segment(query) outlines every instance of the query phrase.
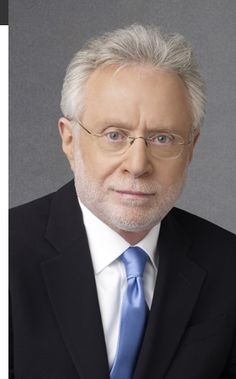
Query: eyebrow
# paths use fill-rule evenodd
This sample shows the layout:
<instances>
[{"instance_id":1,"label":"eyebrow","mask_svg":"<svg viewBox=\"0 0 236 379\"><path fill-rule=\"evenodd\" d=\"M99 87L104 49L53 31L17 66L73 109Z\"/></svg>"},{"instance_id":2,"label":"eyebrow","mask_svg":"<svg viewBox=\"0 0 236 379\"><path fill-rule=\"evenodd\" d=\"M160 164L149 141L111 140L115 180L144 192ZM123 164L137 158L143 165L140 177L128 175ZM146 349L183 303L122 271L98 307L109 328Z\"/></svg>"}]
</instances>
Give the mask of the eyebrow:
<instances>
[{"instance_id":1,"label":"eyebrow","mask_svg":"<svg viewBox=\"0 0 236 379\"><path fill-rule=\"evenodd\" d=\"M113 120L106 120L104 121L103 121L101 125L99 126L102 126L104 130L105 129L109 127L117 127L119 128L132 130L136 127L126 122L119 121Z\"/></svg>"},{"instance_id":2,"label":"eyebrow","mask_svg":"<svg viewBox=\"0 0 236 379\"><path fill-rule=\"evenodd\" d=\"M104 120L101 126L102 126L102 129L100 128L101 133L102 132L106 129L110 127L114 127L119 128L126 130L132 131L135 130L136 126L134 126L125 122L113 120ZM152 128L145 130L149 133L153 133L158 131L165 132L180 134L184 132L184 131L177 129L174 127L169 126L169 127L161 125L154 127L150 127ZM99 128L99 125L96 126Z\"/></svg>"}]
</instances>

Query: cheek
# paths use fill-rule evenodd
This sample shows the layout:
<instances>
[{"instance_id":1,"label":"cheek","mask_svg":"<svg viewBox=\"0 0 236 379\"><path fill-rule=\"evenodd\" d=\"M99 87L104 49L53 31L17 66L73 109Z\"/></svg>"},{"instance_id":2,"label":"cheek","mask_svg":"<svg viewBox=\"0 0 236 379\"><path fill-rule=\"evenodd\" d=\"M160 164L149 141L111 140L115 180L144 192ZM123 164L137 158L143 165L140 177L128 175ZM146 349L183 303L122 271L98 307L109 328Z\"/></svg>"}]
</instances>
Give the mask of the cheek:
<instances>
[{"instance_id":1,"label":"cheek","mask_svg":"<svg viewBox=\"0 0 236 379\"><path fill-rule=\"evenodd\" d=\"M81 141L77 146L77 150L76 151L75 156L77 160L77 164L78 170L82 163L82 165L86 174L92 178L103 181L114 173L119 165L117 159L113 159L105 155L96 148L96 146L92 146L92 144L87 145Z\"/></svg>"},{"instance_id":2,"label":"cheek","mask_svg":"<svg viewBox=\"0 0 236 379\"><path fill-rule=\"evenodd\" d=\"M159 183L166 187L176 183L183 180L185 178L187 170L189 163L189 159L187 159L183 157L180 158L172 161L171 160L164 162L161 163L164 165L162 165L160 170L157 170L157 176L159 180Z\"/></svg>"},{"instance_id":3,"label":"cheek","mask_svg":"<svg viewBox=\"0 0 236 379\"><path fill-rule=\"evenodd\" d=\"M81 134L77 141L77 142L74 148L75 154L75 156L77 160L78 167L82 164L86 172L92 172L96 173L97 169L98 168L100 164L100 160L98 155L97 157L96 149L94 148L92 138L89 139L85 138L83 134Z\"/></svg>"}]
</instances>

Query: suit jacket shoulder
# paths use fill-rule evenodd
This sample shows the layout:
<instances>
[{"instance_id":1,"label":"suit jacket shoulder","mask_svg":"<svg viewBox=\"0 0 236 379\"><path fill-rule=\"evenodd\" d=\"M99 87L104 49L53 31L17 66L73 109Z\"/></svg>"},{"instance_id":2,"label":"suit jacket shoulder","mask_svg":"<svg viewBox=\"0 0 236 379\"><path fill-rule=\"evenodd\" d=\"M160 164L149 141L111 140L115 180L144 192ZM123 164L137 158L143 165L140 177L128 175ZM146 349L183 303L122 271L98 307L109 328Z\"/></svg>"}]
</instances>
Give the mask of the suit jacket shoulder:
<instances>
[{"instance_id":1,"label":"suit jacket shoulder","mask_svg":"<svg viewBox=\"0 0 236 379\"><path fill-rule=\"evenodd\" d=\"M226 230L219 226L200 217L175 207L171 212L176 222L181 226L190 240L195 242L190 256L194 257L203 264L207 264L207 268L218 264L221 265L223 261L228 261L228 264L236 264L236 235Z\"/></svg>"},{"instance_id":2,"label":"suit jacket shoulder","mask_svg":"<svg viewBox=\"0 0 236 379\"><path fill-rule=\"evenodd\" d=\"M212 234L218 234L220 238L221 237L225 236L225 238L229 238L233 240L235 240L236 236L235 234L209 221L198 216L181 209L177 208L173 208L171 212L172 212L174 217L181 223L189 234L195 236L199 234L205 237L207 237L208 233L210 232ZM196 229L193 229L192 225L194 225Z\"/></svg>"},{"instance_id":3,"label":"suit jacket shoulder","mask_svg":"<svg viewBox=\"0 0 236 379\"><path fill-rule=\"evenodd\" d=\"M109 372L105 344L94 275L85 228L73 181L71 181L56 192L12 209L10 213L10 286L12 297L12 309L13 341L11 345L13 353L15 379L23 377L27 379L62 379L66 378L109 379ZM160 259L157 280L149 319L135 374L134 379L153 378L180 379L184 378L201 379L221 377L227 378L236 376L236 346L234 334L236 327L236 303L235 299L236 277L236 236L212 223L174 207L162 221L157 250Z\"/></svg>"}]
</instances>

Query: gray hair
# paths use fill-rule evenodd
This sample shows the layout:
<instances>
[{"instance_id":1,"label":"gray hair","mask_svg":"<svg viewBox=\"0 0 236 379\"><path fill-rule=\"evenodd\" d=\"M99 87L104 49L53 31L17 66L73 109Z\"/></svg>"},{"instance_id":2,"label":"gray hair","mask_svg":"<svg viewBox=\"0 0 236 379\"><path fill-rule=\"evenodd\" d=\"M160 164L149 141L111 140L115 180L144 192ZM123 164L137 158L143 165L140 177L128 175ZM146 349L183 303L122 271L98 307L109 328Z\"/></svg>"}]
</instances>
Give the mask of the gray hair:
<instances>
[{"instance_id":1,"label":"gray hair","mask_svg":"<svg viewBox=\"0 0 236 379\"><path fill-rule=\"evenodd\" d=\"M137 24L130 25L132 26L106 33L99 37L89 40L83 48L77 52L68 67L62 88L61 109L65 117L72 119L77 118L82 111L83 107L83 89L90 75L99 67L103 65L115 65L119 66L130 65L146 65L151 67L156 70L165 70L178 74L183 81L188 91L190 103L192 108L193 122L193 126L194 130L199 129L204 119L206 98L205 93L205 83L199 71L195 57L193 53L191 44L180 34L162 34L158 28L154 26L145 26Z\"/></svg>"}]
</instances>

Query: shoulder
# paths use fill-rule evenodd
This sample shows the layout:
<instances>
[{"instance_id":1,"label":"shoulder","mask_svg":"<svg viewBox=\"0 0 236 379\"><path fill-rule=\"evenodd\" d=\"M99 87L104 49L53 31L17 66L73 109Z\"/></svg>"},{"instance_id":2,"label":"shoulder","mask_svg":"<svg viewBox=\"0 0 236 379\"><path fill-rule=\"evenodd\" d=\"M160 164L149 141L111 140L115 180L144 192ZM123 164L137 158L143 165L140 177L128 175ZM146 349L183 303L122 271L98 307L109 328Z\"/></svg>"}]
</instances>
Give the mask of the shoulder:
<instances>
[{"instance_id":1,"label":"shoulder","mask_svg":"<svg viewBox=\"0 0 236 379\"><path fill-rule=\"evenodd\" d=\"M211 222L183 210L177 208L173 208L169 215L173 226L178 225L187 237L191 247L189 254L192 258L200 263L202 267L206 267L210 270L214 267L218 267L220 273L224 267L227 267L227 271L233 271L235 277L236 261L236 235Z\"/></svg>"},{"instance_id":2,"label":"shoulder","mask_svg":"<svg viewBox=\"0 0 236 379\"><path fill-rule=\"evenodd\" d=\"M22 263L37 259L40 255L35 252L39 251L43 251L46 249L43 245L44 238L47 227L51 204L54 195L52 192L51 194L22 205L12 208L9 215L9 255L11 268L11 272L15 266L18 270L22 265Z\"/></svg>"},{"instance_id":3,"label":"shoulder","mask_svg":"<svg viewBox=\"0 0 236 379\"><path fill-rule=\"evenodd\" d=\"M232 241L235 245L236 241L236 235L229 231L207 220L181 209L177 208L172 208L171 214L177 222L181 224L181 225L187 233L188 235L196 237L201 240L207 239L208 240L213 238L216 240L223 240Z\"/></svg>"},{"instance_id":4,"label":"shoulder","mask_svg":"<svg viewBox=\"0 0 236 379\"><path fill-rule=\"evenodd\" d=\"M70 197L73 190L73 182L70 182L58 190L45 196L19 206L10 209L9 220L9 254L11 270L25 267L26 261L29 268L31 262L35 263L49 257L53 256L55 253L50 244L45 237L47 232L51 214L53 208L67 207L68 199ZM55 205L55 199L57 200Z\"/></svg>"},{"instance_id":5,"label":"shoulder","mask_svg":"<svg viewBox=\"0 0 236 379\"><path fill-rule=\"evenodd\" d=\"M10 241L21 240L31 240L37 236L38 238L44 234L48 224L49 217L53 203L54 199L57 198L58 199L57 204L61 205L66 204L69 197L70 197L74 187L73 180L56 191L47 195L37 199L10 209L9 218L9 225Z\"/></svg>"},{"instance_id":6,"label":"shoulder","mask_svg":"<svg viewBox=\"0 0 236 379\"><path fill-rule=\"evenodd\" d=\"M10 209L9 217L10 225L10 231L16 228L21 229L27 226L32 227L33 223L39 225L46 222L48 215L51 203L54 193L52 193L32 201L15 207Z\"/></svg>"},{"instance_id":7,"label":"shoulder","mask_svg":"<svg viewBox=\"0 0 236 379\"><path fill-rule=\"evenodd\" d=\"M11 208L9 214L10 223L10 227L15 226L20 227L22 224L35 222L41 223L46 220L50 211L51 205L55 196L58 196L62 203L70 194L71 190L73 187L73 180L56 191L34 200L24 204Z\"/></svg>"}]
</instances>

